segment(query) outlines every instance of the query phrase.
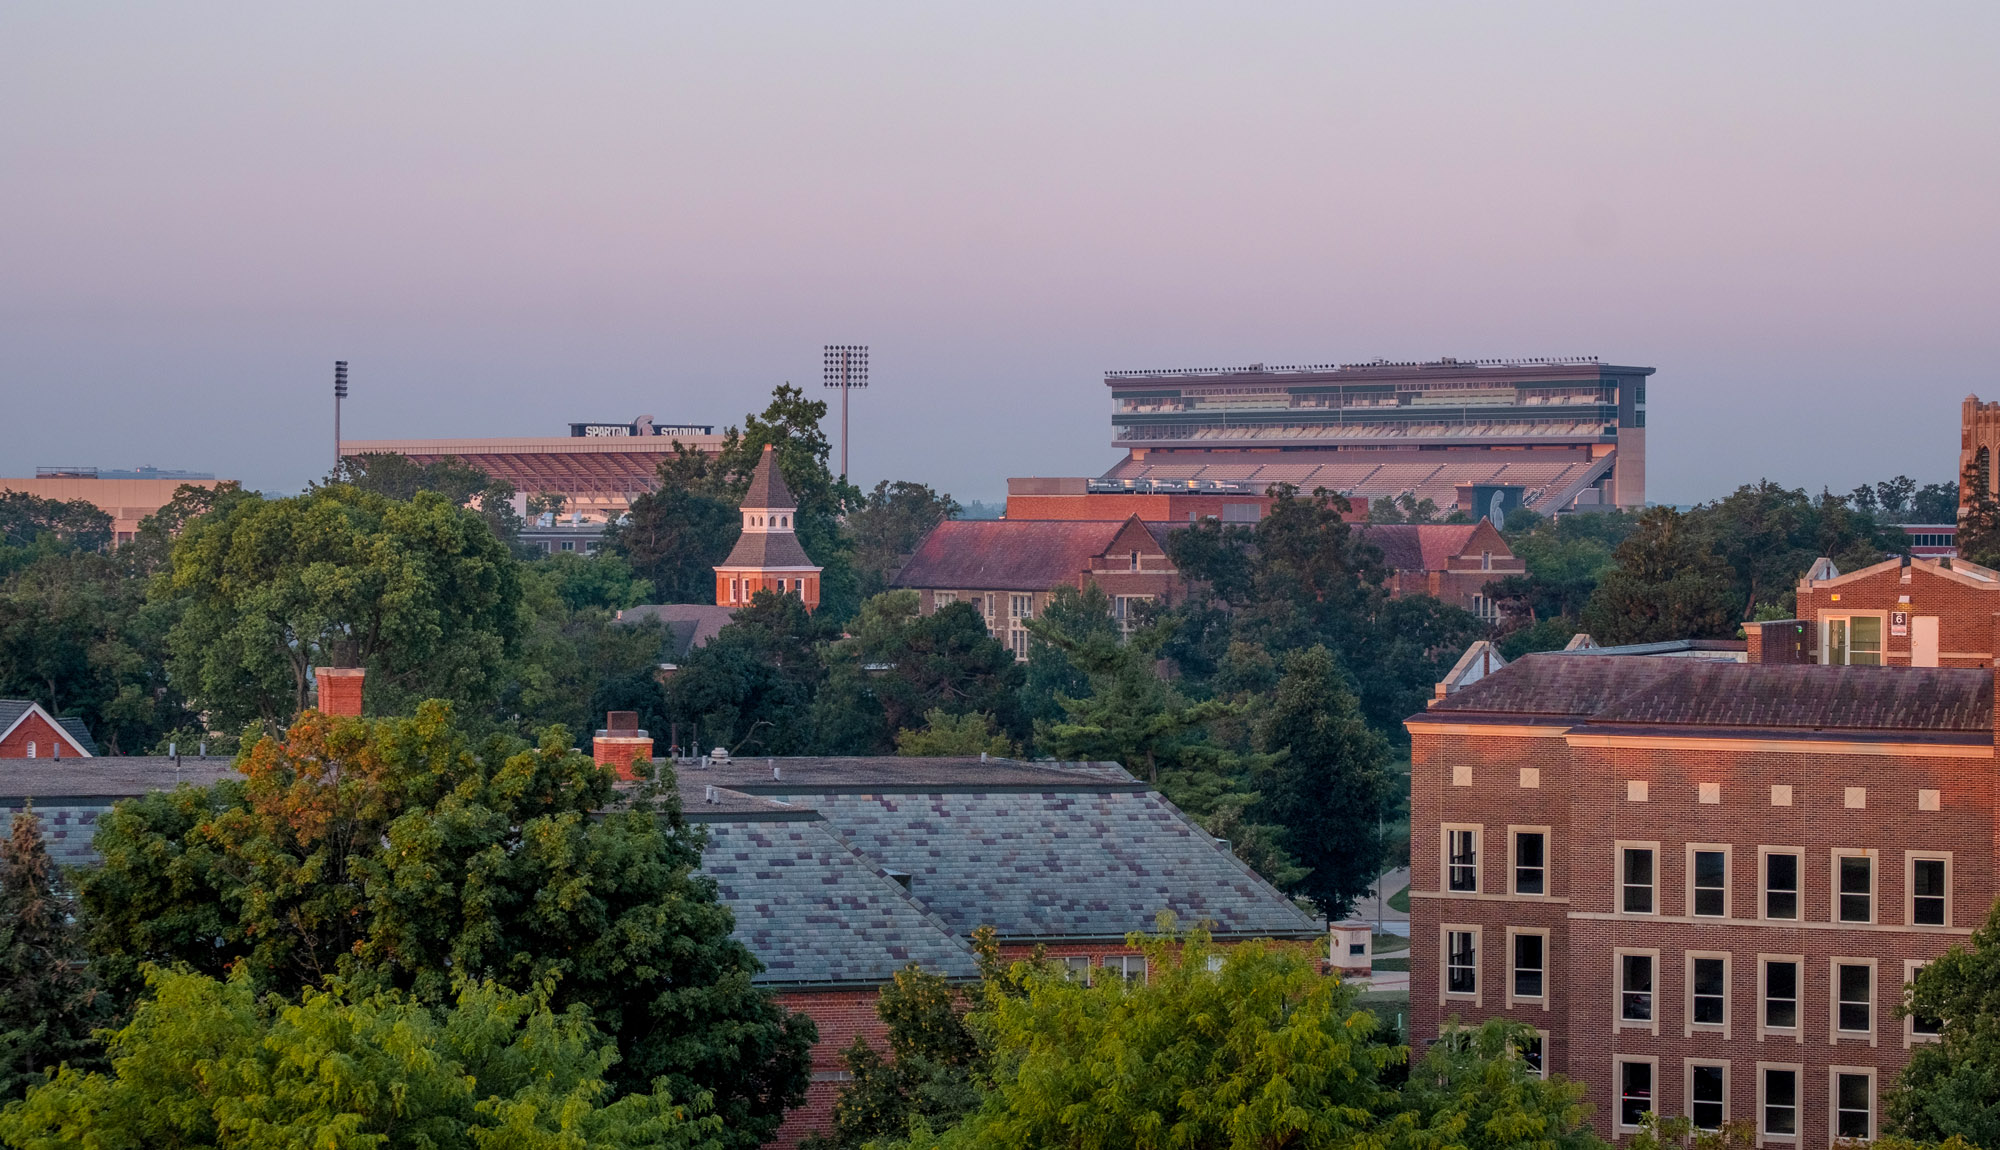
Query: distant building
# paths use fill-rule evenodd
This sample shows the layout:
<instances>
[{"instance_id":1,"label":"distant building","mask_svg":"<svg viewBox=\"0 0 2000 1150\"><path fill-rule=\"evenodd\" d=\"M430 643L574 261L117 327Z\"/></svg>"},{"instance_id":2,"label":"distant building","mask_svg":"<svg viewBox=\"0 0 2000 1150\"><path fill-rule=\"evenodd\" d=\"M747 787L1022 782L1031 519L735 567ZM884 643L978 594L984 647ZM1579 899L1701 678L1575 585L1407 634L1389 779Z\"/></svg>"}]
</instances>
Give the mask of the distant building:
<instances>
[{"instance_id":1,"label":"distant building","mask_svg":"<svg viewBox=\"0 0 2000 1150\"><path fill-rule=\"evenodd\" d=\"M649 415L625 423L571 423L569 436L501 438L463 438L343 440L342 452L346 457L382 453L400 454L426 465L454 458L498 480L505 480L524 496L548 493L566 496L565 512L599 524L617 519L629 510L632 500L656 489L659 463L673 454L675 444L712 454L720 450L723 440L710 425L656 424Z\"/></svg>"},{"instance_id":2,"label":"distant building","mask_svg":"<svg viewBox=\"0 0 2000 1150\"><path fill-rule=\"evenodd\" d=\"M34 701L0 699L0 759L87 758L97 756L99 748L81 719L76 717L56 718Z\"/></svg>"},{"instance_id":3,"label":"distant building","mask_svg":"<svg viewBox=\"0 0 2000 1150\"><path fill-rule=\"evenodd\" d=\"M1512 361L1482 360L1111 372L1104 379L1113 397L1113 445L1128 453L1100 482L1156 490L1181 486L1254 495L1282 482L1308 493L1321 486L1359 501L1410 494L1487 519L1521 505L1542 513L1645 505L1645 383L1655 368L1608 365L1584 358Z\"/></svg>"},{"instance_id":4,"label":"distant building","mask_svg":"<svg viewBox=\"0 0 2000 1150\"><path fill-rule=\"evenodd\" d=\"M0 478L0 491L15 491L41 498L65 502L84 500L112 517L113 543L131 542L142 521L167 504L183 484L212 489L219 482L208 476L167 472L156 478L101 478L95 468L40 468L35 479ZM123 472L107 473L123 476Z\"/></svg>"},{"instance_id":5,"label":"distant building","mask_svg":"<svg viewBox=\"0 0 2000 1150\"><path fill-rule=\"evenodd\" d=\"M771 445L766 444L741 503L742 533L728 557L716 567L716 604L731 607L748 604L759 590L798 595L810 611L819 605L821 568L813 563L796 538L794 519L798 504L786 486Z\"/></svg>"},{"instance_id":6,"label":"distant building","mask_svg":"<svg viewBox=\"0 0 2000 1150\"><path fill-rule=\"evenodd\" d=\"M1985 668L1994 664L1993 617L2000 609L2000 573L1960 559L1895 558L1843 575L1830 560L1820 558L1797 584L1795 619L1761 625L1764 641L1774 643L1764 661L1810 662L1831 664ZM1782 631L1790 637L1789 653L1781 655L1772 637Z\"/></svg>"},{"instance_id":7,"label":"distant building","mask_svg":"<svg viewBox=\"0 0 2000 1150\"><path fill-rule=\"evenodd\" d=\"M1490 624L1500 619L1495 601L1484 592L1488 583L1514 575L1526 575L1526 567L1491 523L1483 519L1479 523L1466 525L1422 524L1366 524L1356 527L1361 539L1379 549L1392 573L1388 585L1393 596L1428 595L1468 611Z\"/></svg>"}]
</instances>

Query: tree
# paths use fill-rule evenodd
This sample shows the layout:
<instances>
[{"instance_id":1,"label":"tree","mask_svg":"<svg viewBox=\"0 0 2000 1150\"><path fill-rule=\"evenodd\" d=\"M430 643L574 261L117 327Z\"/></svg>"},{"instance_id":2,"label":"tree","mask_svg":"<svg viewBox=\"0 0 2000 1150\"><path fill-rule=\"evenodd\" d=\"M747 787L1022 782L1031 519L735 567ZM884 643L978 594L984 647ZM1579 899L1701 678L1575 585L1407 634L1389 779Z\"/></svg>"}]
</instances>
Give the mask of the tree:
<instances>
[{"instance_id":1,"label":"tree","mask_svg":"<svg viewBox=\"0 0 2000 1150\"><path fill-rule=\"evenodd\" d=\"M978 1039L965 1020L970 1001L944 978L911 965L897 972L876 998L876 1014L886 1027L888 1058L859 1036L840 1056L852 1078L836 1095L831 1136L809 1136L807 1150L857 1150L873 1140L906 1134L913 1118L921 1123L944 1125L956 1122L979 1104L981 1096L977 1080L983 1061Z\"/></svg>"},{"instance_id":2,"label":"tree","mask_svg":"<svg viewBox=\"0 0 2000 1150\"><path fill-rule=\"evenodd\" d=\"M95 951L130 971L175 961L208 973L236 962L258 990L290 995L339 982L365 992L394 988L436 1007L466 980L489 980L521 994L546 987L552 1010L581 1006L619 1047L607 1079L620 1093L641 1092L663 1079L678 1099L709 1095L733 1145L752 1147L774 1132L785 1108L802 1100L814 1030L809 1019L787 1013L750 982L759 965L732 933L733 919L699 871L702 835L683 821L671 780L614 799L612 775L570 747L567 732L552 728L534 748L497 736L476 745L453 725L448 706L430 701L412 719L348 720L308 712L284 736L261 739L239 762L246 781L121 804L98 830L105 864L83 884Z\"/></svg>"},{"instance_id":3,"label":"tree","mask_svg":"<svg viewBox=\"0 0 2000 1150\"><path fill-rule=\"evenodd\" d=\"M998 757L1018 756L1018 747L996 728L991 716L981 713L971 713L955 716L939 707L924 714L926 725L922 730L899 729L895 737L896 753L901 756L918 757L968 757L974 755L990 755Z\"/></svg>"},{"instance_id":4,"label":"tree","mask_svg":"<svg viewBox=\"0 0 2000 1150\"><path fill-rule=\"evenodd\" d=\"M334 664L336 643L347 645L369 673L370 705L393 712L423 697L487 701L500 661L515 650L521 630L519 572L504 546L477 516L428 491L401 503L348 485L334 485L292 499L245 498L193 522L173 546L171 572L154 590L178 615L167 637L170 672L225 730L253 719L284 723L307 705L310 667Z\"/></svg>"},{"instance_id":5,"label":"tree","mask_svg":"<svg viewBox=\"0 0 2000 1150\"><path fill-rule=\"evenodd\" d=\"M1884 1104L1886 1123L1899 1134L1929 1142L1958 1136L1977 1146L2000 1145L2000 904L1996 906L1965 946L1956 946L1925 966L1912 982L1905 1012L1938 1029L1939 1041L1917 1045Z\"/></svg>"},{"instance_id":6,"label":"tree","mask_svg":"<svg viewBox=\"0 0 2000 1150\"><path fill-rule=\"evenodd\" d=\"M746 486L766 444L771 445L786 484L799 505L792 519L800 545L822 570L820 612L839 622L847 618L860 606L860 588L841 520L862 503L861 493L842 476L835 476L830 469L831 446L820 426L828 411L826 402L805 399L803 391L787 383L774 389L771 402L761 414L748 415L740 437L732 427L726 435L721 458Z\"/></svg>"},{"instance_id":7,"label":"tree","mask_svg":"<svg viewBox=\"0 0 2000 1150\"><path fill-rule=\"evenodd\" d=\"M715 566L725 559L741 531L737 503L743 488L730 476L726 461L675 442L672 453L659 463L657 489L635 498L625 518L606 529L605 549L627 560L636 574L650 582L663 603L712 603L715 599Z\"/></svg>"},{"instance_id":8,"label":"tree","mask_svg":"<svg viewBox=\"0 0 2000 1150\"><path fill-rule=\"evenodd\" d=\"M0 543L8 547L29 547L42 540L61 541L81 550L94 551L107 547L111 542L113 521L111 516L86 500L60 501L9 490L0 492Z\"/></svg>"},{"instance_id":9,"label":"tree","mask_svg":"<svg viewBox=\"0 0 2000 1150\"><path fill-rule=\"evenodd\" d=\"M854 563L861 596L868 597L884 592L926 535L939 523L959 516L959 503L921 483L879 481L858 508L848 515L846 527L853 540Z\"/></svg>"},{"instance_id":10,"label":"tree","mask_svg":"<svg viewBox=\"0 0 2000 1150\"><path fill-rule=\"evenodd\" d=\"M529 557L519 546L519 535L524 523L521 515L512 508L517 491L509 481L493 479L483 470L450 456L424 465L398 453L367 453L346 458L328 482L349 484L358 489L401 502L412 500L420 492L435 492L453 506L467 508L475 512L507 547ZM537 513L546 508L546 498L535 497Z\"/></svg>"},{"instance_id":11,"label":"tree","mask_svg":"<svg viewBox=\"0 0 2000 1150\"><path fill-rule=\"evenodd\" d=\"M829 754L879 754L891 752L899 731L917 727L928 712L941 711L952 716L978 714L992 717L1007 734L1026 734L1018 695L1024 675L1011 651L991 637L980 615L969 603L953 603L922 616L916 591L889 591L867 600L849 626L851 633L821 650L828 676L815 704L819 748Z\"/></svg>"},{"instance_id":12,"label":"tree","mask_svg":"<svg viewBox=\"0 0 2000 1150\"><path fill-rule=\"evenodd\" d=\"M1386 742L1366 724L1355 697L1326 647L1316 646L1287 657L1284 676L1255 728L1260 749L1275 758L1259 778L1260 799L1253 811L1258 818L1283 828L1282 845L1309 872L1293 888L1311 899L1330 920L1346 917L1354 900L1368 892L1380 876L1385 847L1380 823L1389 791Z\"/></svg>"},{"instance_id":13,"label":"tree","mask_svg":"<svg viewBox=\"0 0 2000 1150\"><path fill-rule=\"evenodd\" d=\"M20 1098L30 1083L40 1080L45 1070L67 1063L83 1064L95 1050L90 1033L105 1017L104 1003L87 964L88 956L59 875L44 842L40 820L30 807L13 815L10 837L0 844L0 1104Z\"/></svg>"},{"instance_id":14,"label":"tree","mask_svg":"<svg viewBox=\"0 0 2000 1150\"><path fill-rule=\"evenodd\" d=\"M0 1141L17 1148L230 1146L258 1150L304 1146L476 1150L518 1147L528 1150L710 1150L729 1145L719 1116L708 1115L699 1096L680 1103L664 1084L614 1098L606 1075L619 1053L580 1010L556 1012L538 995L513 993L490 983L467 983L446 1006L428 1007L394 992L308 991L295 1003L258 995L247 976L221 982L202 974L149 971L153 995L111 1039L112 1074L66 1069L0 1117Z\"/></svg>"},{"instance_id":15,"label":"tree","mask_svg":"<svg viewBox=\"0 0 2000 1150\"><path fill-rule=\"evenodd\" d=\"M762 591L707 643L693 650L666 684L666 708L669 719L681 725L693 745L725 747L728 751L768 755L807 753L818 744L813 705L826 676L820 648L838 634L834 624L822 614L808 612L797 596Z\"/></svg>"},{"instance_id":16,"label":"tree","mask_svg":"<svg viewBox=\"0 0 2000 1150\"><path fill-rule=\"evenodd\" d=\"M1604 575L1583 613L1584 628L1605 644L1635 643L1684 638L1727 638L1734 634L1737 611L1730 570L1714 552L1686 515L1670 507L1653 507L1640 514L1635 532L1613 552L1617 567Z\"/></svg>"},{"instance_id":17,"label":"tree","mask_svg":"<svg viewBox=\"0 0 2000 1150\"><path fill-rule=\"evenodd\" d=\"M1754 485L1745 485L1726 498L1697 508L1688 517L1695 533L1705 535L1714 551L1734 572L1733 596L1747 621L1767 604L1781 604L1787 615L1793 608L1795 582L1817 556L1829 556L1845 569L1877 563L1888 550L1902 548L1901 533L1885 534L1869 513L1851 508L1847 500L1824 493L1815 501L1802 489L1786 489L1765 479Z\"/></svg>"},{"instance_id":18,"label":"tree","mask_svg":"<svg viewBox=\"0 0 2000 1150\"><path fill-rule=\"evenodd\" d=\"M1427 497L1419 499L1411 492L1404 492L1399 497L1383 496L1374 499L1368 506L1368 522L1378 524L1428 524L1444 521L1434 501Z\"/></svg>"},{"instance_id":19,"label":"tree","mask_svg":"<svg viewBox=\"0 0 2000 1150\"><path fill-rule=\"evenodd\" d=\"M1544 1081L1520 1055L1521 1045L1533 1036L1527 1027L1495 1018L1476 1028L1456 1029L1429 1047L1421 1062L1412 1068L1401 1094L1389 1144L1399 1150L1443 1150L1447 1147L1463 1147L1467 1150L1606 1150L1586 1121L1593 1108L1582 1102L1584 1086L1553 1075Z\"/></svg>"},{"instance_id":20,"label":"tree","mask_svg":"<svg viewBox=\"0 0 2000 1150\"><path fill-rule=\"evenodd\" d=\"M1924 484L1913 497L1909 522L1927 524L1942 524L1954 522L1959 502L1959 484L1955 482Z\"/></svg>"},{"instance_id":21,"label":"tree","mask_svg":"<svg viewBox=\"0 0 2000 1150\"><path fill-rule=\"evenodd\" d=\"M1163 767L1178 765L1187 746L1196 741L1204 724L1233 710L1229 704L1214 700L1192 702L1159 678L1154 666L1159 649L1173 625L1170 621L1143 627L1121 643L1114 632L1093 631L1082 636L1071 635L1045 619L1027 621L1031 634L1062 651L1089 680L1091 693L1084 697L1055 696L1065 715L1061 721L1037 724L1036 741L1041 749L1061 759L1114 760L1157 783Z\"/></svg>"},{"instance_id":22,"label":"tree","mask_svg":"<svg viewBox=\"0 0 2000 1150\"><path fill-rule=\"evenodd\" d=\"M1111 613L1110 599L1093 581L1082 592L1068 585L1057 588L1046 602L1040 617L1042 629L1031 629L1021 699L1025 719L1038 725L1062 719L1064 712L1058 700L1061 696L1080 697L1090 692L1090 679L1071 660L1063 648L1041 637L1045 631L1059 632L1074 643L1115 641L1119 632Z\"/></svg>"}]
</instances>

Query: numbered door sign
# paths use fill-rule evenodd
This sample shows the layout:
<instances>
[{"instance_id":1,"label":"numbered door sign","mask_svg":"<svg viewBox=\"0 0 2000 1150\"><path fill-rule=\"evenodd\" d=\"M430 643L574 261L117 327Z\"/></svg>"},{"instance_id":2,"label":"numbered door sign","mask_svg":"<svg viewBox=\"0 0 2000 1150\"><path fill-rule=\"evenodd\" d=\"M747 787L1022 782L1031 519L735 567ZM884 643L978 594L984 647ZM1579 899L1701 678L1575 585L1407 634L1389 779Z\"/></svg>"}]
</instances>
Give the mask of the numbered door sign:
<instances>
[{"instance_id":1,"label":"numbered door sign","mask_svg":"<svg viewBox=\"0 0 2000 1150\"><path fill-rule=\"evenodd\" d=\"M1906 637L1909 632L1909 615L1907 611L1895 611L1890 613L1890 634L1894 637Z\"/></svg>"}]
</instances>

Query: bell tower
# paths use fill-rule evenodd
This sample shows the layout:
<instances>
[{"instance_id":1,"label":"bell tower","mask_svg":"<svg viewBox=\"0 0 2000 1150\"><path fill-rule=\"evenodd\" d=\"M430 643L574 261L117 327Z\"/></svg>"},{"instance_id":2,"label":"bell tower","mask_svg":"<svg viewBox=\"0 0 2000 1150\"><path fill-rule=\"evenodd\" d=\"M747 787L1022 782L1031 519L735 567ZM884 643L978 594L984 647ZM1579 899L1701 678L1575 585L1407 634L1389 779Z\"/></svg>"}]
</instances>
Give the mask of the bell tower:
<instances>
[{"instance_id":1,"label":"bell tower","mask_svg":"<svg viewBox=\"0 0 2000 1150\"><path fill-rule=\"evenodd\" d=\"M772 447L766 444L741 505L742 534L724 563L716 566L716 604L727 607L746 606L758 590L797 595L809 611L819 606L821 568L813 564L796 538L794 527L797 505L777 467Z\"/></svg>"},{"instance_id":2,"label":"bell tower","mask_svg":"<svg viewBox=\"0 0 2000 1150\"><path fill-rule=\"evenodd\" d=\"M2000 456L2000 402L1981 402L1976 395L1968 395L1962 403L1962 438L1959 474L1960 490L1959 505L1961 512L1981 494L1992 496L2000 493L1994 473L1995 456Z\"/></svg>"}]
</instances>

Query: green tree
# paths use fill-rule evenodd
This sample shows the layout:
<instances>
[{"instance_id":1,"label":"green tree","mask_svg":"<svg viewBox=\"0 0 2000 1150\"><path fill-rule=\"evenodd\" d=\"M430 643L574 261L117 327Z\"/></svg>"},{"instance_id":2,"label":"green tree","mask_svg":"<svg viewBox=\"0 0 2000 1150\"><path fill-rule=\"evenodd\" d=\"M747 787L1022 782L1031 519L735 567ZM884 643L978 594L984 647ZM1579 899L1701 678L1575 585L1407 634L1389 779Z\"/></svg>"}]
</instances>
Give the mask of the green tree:
<instances>
[{"instance_id":1,"label":"green tree","mask_svg":"<svg viewBox=\"0 0 2000 1150\"><path fill-rule=\"evenodd\" d=\"M649 581L663 603L711 603L715 601L715 566L725 559L742 529L737 504L747 477L740 482L730 475L725 460L675 442L672 453L659 463L657 489L635 498L626 516L605 531L605 549L627 560L635 574Z\"/></svg>"},{"instance_id":2,"label":"green tree","mask_svg":"<svg viewBox=\"0 0 2000 1150\"><path fill-rule=\"evenodd\" d=\"M1082 592L1071 586L1058 587L1047 601L1041 615L1042 629L1031 629L1021 695L1024 718L1037 725L1062 720L1064 713L1059 697L1081 697L1090 691L1090 679L1070 658L1064 648L1041 637L1044 633L1058 632L1073 643L1096 643L1116 640L1119 634L1108 597L1093 581Z\"/></svg>"},{"instance_id":3,"label":"green tree","mask_svg":"<svg viewBox=\"0 0 2000 1150\"><path fill-rule=\"evenodd\" d=\"M928 615L920 615L918 593L905 590L885 592L866 601L849 626L849 634L821 650L828 676L816 700L817 747L829 754L883 754L892 751L899 731L918 727L927 713L940 710L952 716L980 714L992 717L1009 734L1026 734L1018 697L1024 675L1011 651L991 637L979 613L968 603L952 603Z\"/></svg>"},{"instance_id":4,"label":"green tree","mask_svg":"<svg viewBox=\"0 0 2000 1150\"><path fill-rule=\"evenodd\" d=\"M870 597L887 590L893 580L925 536L940 522L957 517L961 509L955 500L920 483L881 481L847 518L846 527L853 540L854 562L861 596Z\"/></svg>"},{"instance_id":5,"label":"green tree","mask_svg":"<svg viewBox=\"0 0 2000 1150\"><path fill-rule=\"evenodd\" d=\"M111 542L113 521L111 516L86 500L61 501L39 497L26 493L7 490L0 492L0 544L9 547L28 547L42 540L60 541L82 550L92 551L106 548Z\"/></svg>"},{"instance_id":6,"label":"green tree","mask_svg":"<svg viewBox=\"0 0 2000 1150\"><path fill-rule=\"evenodd\" d=\"M521 515L512 508L517 491L509 481L493 479L483 470L450 456L425 465L397 453L369 453L347 458L329 482L344 482L358 489L406 503L420 492L435 492L453 506L470 509L488 524L498 539L524 558L532 554L519 547L519 535L524 524ZM538 511L547 501L537 498Z\"/></svg>"},{"instance_id":7,"label":"green tree","mask_svg":"<svg viewBox=\"0 0 2000 1150\"><path fill-rule=\"evenodd\" d=\"M1868 513L1852 509L1844 499L1824 493L1815 501L1802 489L1786 489L1768 480L1741 487L1728 497L1697 508L1687 516L1696 534L1706 535L1712 549L1733 571L1733 597L1745 620L1753 618L1761 606L1778 604L1790 614L1797 580L1818 556L1831 557L1846 570L1880 561L1886 551L1902 549L1901 532L1885 533Z\"/></svg>"},{"instance_id":8,"label":"green tree","mask_svg":"<svg viewBox=\"0 0 2000 1150\"><path fill-rule=\"evenodd\" d=\"M95 1052L91 1031L106 1018L105 1005L89 969L85 947L56 867L47 850L40 820L30 807L13 815L10 837L0 843L0 1104L21 1097L30 1083L40 1080L45 1070L67 1063L82 1064Z\"/></svg>"},{"instance_id":9,"label":"green tree","mask_svg":"<svg viewBox=\"0 0 2000 1150\"><path fill-rule=\"evenodd\" d=\"M826 402L806 399L803 391L787 383L774 389L772 399L761 414L747 415L741 435L729 428L722 451L723 462L746 485L767 443L772 446L785 483L799 504L793 520L799 542L816 564L822 566L820 612L842 622L857 610L862 596L842 518L863 503L858 489L830 470L831 445L820 425L827 413Z\"/></svg>"},{"instance_id":10,"label":"green tree","mask_svg":"<svg viewBox=\"0 0 2000 1150\"><path fill-rule=\"evenodd\" d=\"M1531 1034L1523 1025L1495 1019L1475 1028L1455 1029L1430 1047L1421 1062L1413 1066L1401 1093L1388 1144L1396 1150L1601 1150L1607 1148L1586 1123L1592 1108L1582 1101L1584 1087L1555 1075L1543 1080L1518 1053Z\"/></svg>"},{"instance_id":11,"label":"green tree","mask_svg":"<svg viewBox=\"0 0 2000 1150\"><path fill-rule=\"evenodd\" d=\"M494 713L497 726L523 737L557 723L574 732L596 729L607 710L641 710L643 727L657 722L663 711L661 686L654 678L658 664L665 660L666 631L657 623L619 621L617 611L646 600L651 587L615 555L560 553L520 565L525 623L518 654L503 665Z\"/></svg>"},{"instance_id":12,"label":"green tree","mask_svg":"<svg viewBox=\"0 0 2000 1150\"><path fill-rule=\"evenodd\" d=\"M237 961L257 988L288 995L343 979L359 989L402 988L426 1005L442 1004L463 979L489 979L522 994L547 985L552 1009L581 1006L617 1043L621 1059L607 1073L619 1092L643 1091L659 1078L680 1098L710 1095L734 1145L754 1146L774 1132L784 1109L802 1100L814 1030L809 1019L787 1013L750 982L759 965L732 935L733 919L698 870L703 837L683 821L671 780L613 801L612 778L553 728L535 748L497 737L476 745L453 726L447 706L431 701L410 719L340 720L310 711L282 738L263 738L239 760L244 782L121 804L98 830L105 863L82 886L95 952L136 971L145 963L183 963L200 972ZM168 921L148 917L164 906Z\"/></svg>"},{"instance_id":13,"label":"green tree","mask_svg":"<svg viewBox=\"0 0 2000 1150\"><path fill-rule=\"evenodd\" d=\"M1117 761L1150 780L1159 781L1162 768L1178 765L1208 722L1231 713L1233 707L1219 700L1190 701L1155 673L1157 654L1174 624L1169 620L1143 627L1121 642L1115 632L1092 631L1076 636L1044 619L1028 620L1029 630L1040 640L1062 651L1089 680L1091 691L1084 697L1055 696L1065 715L1061 721L1037 723L1036 742L1041 750L1062 759Z\"/></svg>"},{"instance_id":14,"label":"green tree","mask_svg":"<svg viewBox=\"0 0 2000 1150\"><path fill-rule=\"evenodd\" d=\"M478 517L427 491L400 502L344 484L288 499L245 498L191 523L172 548L172 571L154 589L178 615L167 637L170 672L225 730L255 719L282 723L307 706L310 667L333 664L335 643L348 644L369 672L370 706L394 712L425 696L486 702L501 660L514 651L522 629L520 572L504 546Z\"/></svg>"},{"instance_id":15,"label":"green tree","mask_svg":"<svg viewBox=\"0 0 2000 1150\"><path fill-rule=\"evenodd\" d=\"M707 643L691 652L666 685L666 713L687 735L691 744L762 755L805 754L820 743L814 724L814 703L827 675L820 649L838 634L836 627L824 614L808 612L797 596L762 591Z\"/></svg>"},{"instance_id":16,"label":"green tree","mask_svg":"<svg viewBox=\"0 0 2000 1150\"><path fill-rule=\"evenodd\" d=\"M1260 777L1256 817L1283 828L1282 845L1309 872L1292 888L1307 896L1331 919L1345 918L1356 898L1366 894L1380 875L1385 851L1381 822L1389 795L1388 745L1364 720L1357 700L1327 649L1319 645L1287 656L1283 678L1255 727L1261 750L1275 757Z\"/></svg>"},{"instance_id":17,"label":"green tree","mask_svg":"<svg viewBox=\"0 0 2000 1150\"><path fill-rule=\"evenodd\" d=\"M612 1150L626 1147L665 1150L713 1150L730 1144L719 1116L707 1115L699 1095L681 1104L664 1084L615 1098L606 1078L619 1053L580 1010L557 1013L536 995L517 994L488 983L465 985L449 1004L431 1008L394 992L306 991L297 1003L257 995L247 976L221 982L200 974L151 970L153 995L111 1039L111 1074L66 1069L0 1117L0 1143L23 1150L78 1146L115 1148L208 1146L268 1150L303 1146L392 1150Z\"/></svg>"},{"instance_id":18,"label":"green tree","mask_svg":"<svg viewBox=\"0 0 2000 1150\"><path fill-rule=\"evenodd\" d=\"M990 716L982 713L970 713L956 716L938 707L924 714L926 726L919 730L899 729L895 737L896 753L901 756L918 757L966 757L983 754L999 757L1014 757L1020 751L998 728Z\"/></svg>"},{"instance_id":19,"label":"green tree","mask_svg":"<svg viewBox=\"0 0 2000 1150\"><path fill-rule=\"evenodd\" d=\"M887 1057L859 1036L840 1056L852 1078L836 1095L831 1135L808 1137L806 1150L856 1150L877 1139L900 1136L909 1130L911 1121L945 1126L961 1119L979 1104L981 1095L977 1080L983 1061L978 1039L965 1020L970 1001L944 978L913 965L897 972L876 999L876 1015L886 1025Z\"/></svg>"},{"instance_id":20,"label":"green tree","mask_svg":"<svg viewBox=\"0 0 2000 1150\"><path fill-rule=\"evenodd\" d=\"M1640 514L1634 533L1613 552L1617 567L1604 575L1583 612L1583 626L1601 643L1618 644L1689 638L1728 638L1734 635L1738 611L1730 568L1712 550L1708 539L1686 515L1670 507L1653 507Z\"/></svg>"},{"instance_id":21,"label":"green tree","mask_svg":"<svg viewBox=\"0 0 2000 1150\"><path fill-rule=\"evenodd\" d=\"M2000 1145L2000 904L1996 906L1965 946L1955 946L1923 968L1912 983L1903 1013L1914 1015L1939 1029L1940 1041L1917 1045L1883 1105L1887 1124L1900 1134L1923 1141L1939 1141L1956 1135L1977 1146Z\"/></svg>"}]
</instances>

